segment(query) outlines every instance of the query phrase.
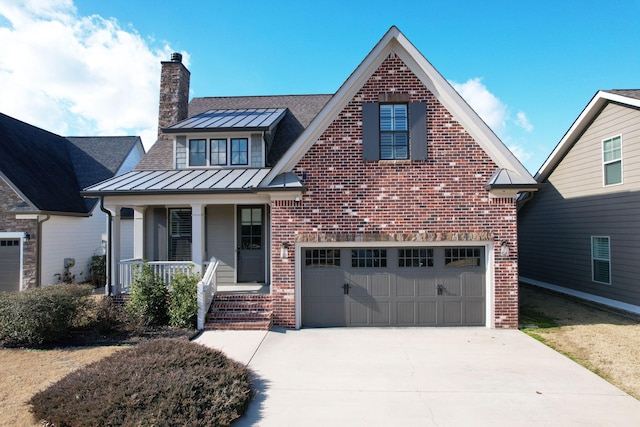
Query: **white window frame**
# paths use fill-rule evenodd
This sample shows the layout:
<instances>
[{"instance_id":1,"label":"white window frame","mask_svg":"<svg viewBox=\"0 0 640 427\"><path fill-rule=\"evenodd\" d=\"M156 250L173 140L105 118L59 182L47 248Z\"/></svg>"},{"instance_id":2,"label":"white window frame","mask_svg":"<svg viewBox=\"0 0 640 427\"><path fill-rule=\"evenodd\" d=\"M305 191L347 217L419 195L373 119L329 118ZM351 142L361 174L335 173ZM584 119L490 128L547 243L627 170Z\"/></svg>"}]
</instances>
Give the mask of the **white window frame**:
<instances>
[{"instance_id":1,"label":"white window frame","mask_svg":"<svg viewBox=\"0 0 640 427\"><path fill-rule=\"evenodd\" d=\"M603 139L601 142L602 168L602 181L604 187L609 187L618 185L622 185L624 182L624 172L623 151L623 147L622 134L618 134L608 138ZM605 153L604 146L605 142L615 140L613 139L620 138L620 155L619 159L613 160L605 161ZM620 182L617 183L607 184L606 179L606 166L615 163L620 161Z\"/></svg>"},{"instance_id":2,"label":"white window frame","mask_svg":"<svg viewBox=\"0 0 640 427\"><path fill-rule=\"evenodd\" d=\"M598 283L607 285L611 285L612 280L611 276L612 272L611 251L611 240L610 236L595 235L597 236L591 236L591 282ZM595 274L594 261L604 261L608 262L608 274L609 282L604 282L595 280ZM608 247L608 252L609 256L607 259L595 257L594 244L595 239L607 239Z\"/></svg>"},{"instance_id":3,"label":"white window frame","mask_svg":"<svg viewBox=\"0 0 640 427\"><path fill-rule=\"evenodd\" d=\"M227 134L223 135L213 134L206 134L202 135L187 135L186 142L186 167L195 169L202 168L251 168L252 152L251 135L244 134L238 135L231 135ZM245 139L247 142L247 164L231 164L231 139ZM227 163L224 165L211 165L211 140L226 140L226 157ZM190 151L191 141L194 140L201 140L205 139L205 165L191 165ZM262 145L264 148L264 143Z\"/></svg>"}]
</instances>

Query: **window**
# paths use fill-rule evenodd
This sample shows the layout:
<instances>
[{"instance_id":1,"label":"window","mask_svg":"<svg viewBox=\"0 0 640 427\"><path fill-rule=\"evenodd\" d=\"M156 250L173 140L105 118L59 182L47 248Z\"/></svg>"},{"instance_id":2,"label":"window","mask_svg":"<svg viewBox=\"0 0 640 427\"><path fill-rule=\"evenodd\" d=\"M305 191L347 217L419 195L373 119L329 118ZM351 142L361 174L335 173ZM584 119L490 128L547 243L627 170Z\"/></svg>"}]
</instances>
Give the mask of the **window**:
<instances>
[{"instance_id":1,"label":"window","mask_svg":"<svg viewBox=\"0 0 640 427\"><path fill-rule=\"evenodd\" d=\"M191 261L191 241L192 233L191 208L173 208L168 210L169 218L169 261Z\"/></svg>"},{"instance_id":2,"label":"window","mask_svg":"<svg viewBox=\"0 0 640 427\"><path fill-rule=\"evenodd\" d=\"M206 166L206 139L194 139L189 141L189 166Z\"/></svg>"},{"instance_id":3,"label":"window","mask_svg":"<svg viewBox=\"0 0 640 427\"><path fill-rule=\"evenodd\" d=\"M248 165L248 140L245 138L232 138L231 141L231 165Z\"/></svg>"},{"instance_id":4,"label":"window","mask_svg":"<svg viewBox=\"0 0 640 427\"><path fill-rule=\"evenodd\" d=\"M227 143L226 139L210 139L210 165L215 166L225 166L227 163Z\"/></svg>"},{"instance_id":5,"label":"window","mask_svg":"<svg viewBox=\"0 0 640 427\"><path fill-rule=\"evenodd\" d=\"M380 159L386 160L401 159L409 159L409 144L407 104L382 104L380 107Z\"/></svg>"},{"instance_id":6,"label":"window","mask_svg":"<svg viewBox=\"0 0 640 427\"><path fill-rule=\"evenodd\" d=\"M352 267L359 268L378 268L387 266L387 253L386 249L352 249Z\"/></svg>"},{"instance_id":7,"label":"window","mask_svg":"<svg viewBox=\"0 0 640 427\"><path fill-rule=\"evenodd\" d=\"M592 281L600 283L609 284L611 283L610 276L610 238L597 236L598 237L592 237Z\"/></svg>"},{"instance_id":8,"label":"window","mask_svg":"<svg viewBox=\"0 0 640 427\"><path fill-rule=\"evenodd\" d=\"M211 138L207 144L207 139L190 139L188 142L188 167L245 165L249 165L249 142L248 138Z\"/></svg>"},{"instance_id":9,"label":"window","mask_svg":"<svg viewBox=\"0 0 640 427\"><path fill-rule=\"evenodd\" d=\"M262 249L262 233L263 228L262 225L263 221L262 216L263 211L261 207L248 207L246 208L241 208L240 216L241 226L241 232L240 236L241 242L241 249Z\"/></svg>"},{"instance_id":10,"label":"window","mask_svg":"<svg viewBox=\"0 0 640 427\"><path fill-rule=\"evenodd\" d=\"M305 251L305 265L308 267L340 267L340 249L310 249Z\"/></svg>"},{"instance_id":11,"label":"window","mask_svg":"<svg viewBox=\"0 0 640 427\"><path fill-rule=\"evenodd\" d=\"M398 249L398 267L433 267L433 249L420 248L410 249Z\"/></svg>"},{"instance_id":12,"label":"window","mask_svg":"<svg viewBox=\"0 0 640 427\"><path fill-rule=\"evenodd\" d=\"M603 157L604 186L622 183L622 157L621 136L618 136L602 141Z\"/></svg>"},{"instance_id":13,"label":"window","mask_svg":"<svg viewBox=\"0 0 640 427\"><path fill-rule=\"evenodd\" d=\"M445 267L480 267L480 248L451 248L449 249L445 249Z\"/></svg>"},{"instance_id":14,"label":"window","mask_svg":"<svg viewBox=\"0 0 640 427\"><path fill-rule=\"evenodd\" d=\"M415 160L427 160L427 139L426 102L409 102L410 97L407 93L384 97L387 103L375 102L362 104L362 131L363 159L367 161L408 159Z\"/></svg>"}]
</instances>

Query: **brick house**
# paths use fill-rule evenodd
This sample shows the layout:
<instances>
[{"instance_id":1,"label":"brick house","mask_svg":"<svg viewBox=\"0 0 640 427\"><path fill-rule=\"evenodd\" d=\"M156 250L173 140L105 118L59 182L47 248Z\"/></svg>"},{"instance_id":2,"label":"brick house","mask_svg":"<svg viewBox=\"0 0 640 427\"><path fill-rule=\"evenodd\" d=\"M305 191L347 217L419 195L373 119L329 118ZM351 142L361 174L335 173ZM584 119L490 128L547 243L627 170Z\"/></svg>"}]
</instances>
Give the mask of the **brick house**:
<instances>
[{"instance_id":1,"label":"brick house","mask_svg":"<svg viewBox=\"0 0 640 427\"><path fill-rule=\"evenodd\" d=\"M390 29L335 94L261 97L211 97L186 100L190 75L177 56L162 66L159 140L133 172L86 189L84 194L103 197L105 206L115 214L123 206L134 208L134 258L191 262L202 272L211 256L219 262L216 275L222 301L232 295L249 300L259 298L240 285L253 282L265 295L259 300L271 304L273 324L291 328L310 326L480 326L515 329L518 322L518 288L516 200L518 193L535 190L536 181L461 97L395 26ZM112 255L114 293L126 284L118 252ZM231 314L221 319L235 327L245 326Z\"/></svg>"},{"instance_id":2,"label":"brick house","mask_svg":"<svg viewBox=\"0 0 640 427\"><path fill-rule=\"evenodd\" d=\"M101 250L106 237L107 225L106 215L101 211L96 199L85 199L79 194L82 188L131 170L143 156L144 150L139 137L62 137L0 113L0 291L16 291L64 281L82 282L89 279L91 257Z\"/></svg>"}]
</instances>

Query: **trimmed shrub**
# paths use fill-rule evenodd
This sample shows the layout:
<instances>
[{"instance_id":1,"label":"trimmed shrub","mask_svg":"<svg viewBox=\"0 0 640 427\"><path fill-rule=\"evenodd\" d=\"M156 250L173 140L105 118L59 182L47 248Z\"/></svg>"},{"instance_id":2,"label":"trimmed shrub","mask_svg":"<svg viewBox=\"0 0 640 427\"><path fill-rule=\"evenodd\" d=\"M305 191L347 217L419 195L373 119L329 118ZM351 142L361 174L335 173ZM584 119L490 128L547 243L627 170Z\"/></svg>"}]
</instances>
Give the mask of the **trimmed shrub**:
<instances>
[{"instance_id":1,"label":"trimmed shrub","mask_svg":"<svg viewBox=\"0 0 640 427\"><path fill-rule=\"evenodd\" d=\"M0 293L0 339L9 344L41 344L59 340L67 336L72 329L86 325L87 321L86 315L91 303L89 296L93 290L91 286L72 284L61 284L32 289L15 293Z\"/></svg>"},{"instance_id":2,"label":"trimmed shrub","mask_svg":"<svg viewBox=\"0 0 640 427\"><path fill-rule=\"evenodd\" d=\"M146 326L163 325L167 323L168 319L168 292L162 280L154 274L152 267L146 262L136 268L130 290L130 296L127 302L127 311L142 324Z\"/></svg>"},{"instance_id":3,"label":"trimmed shrub","mask_svg":"<svg viewBox=\"0 0 640 427\"><path fill-rule=\"evenodd\" d=\"M241 364L229 359L221 352L190 342L164 339L147 342L119 352L71 373L45 390L34 395L28 402L36 419L57 426L151 425L156 426L228 426L245 412L251 399L250 371Z\"/></svg>"},{"instance_id":4,"label":"trimmed shrub","mask_svg":"<svg viewBox=\"0 0 640 427\"><path fill-rule=\"evenodd\" d=\"M197 285L200 279L198 275L193 273L190 269L188 274L181 271L176 272L172 281L169 293L170 304L169 307L169 324L172 326L186 328L195 328L197 319Z\"/></svg>"}]
</instances>

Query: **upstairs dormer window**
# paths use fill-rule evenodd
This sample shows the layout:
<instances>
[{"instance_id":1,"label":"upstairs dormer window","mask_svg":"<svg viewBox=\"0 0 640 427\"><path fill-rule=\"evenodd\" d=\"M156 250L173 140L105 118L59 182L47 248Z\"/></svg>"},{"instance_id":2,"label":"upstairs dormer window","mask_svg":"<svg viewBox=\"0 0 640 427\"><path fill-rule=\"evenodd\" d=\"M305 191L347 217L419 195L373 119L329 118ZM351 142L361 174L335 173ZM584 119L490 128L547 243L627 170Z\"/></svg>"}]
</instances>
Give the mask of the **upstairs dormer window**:
<instances>
[{"instance_id":1,"label":"upstairs dormer window","mask_svg":"<svg viewBox=\"0 0 640 427\"><path fill-rule=\"evenodd\" d=\"M427 137L426 102L410 102L409 94L391 93L379 95L379 102L370 102L362 104L362 129L363 157L364 161L427 160Z\"/></svg>"},{"instance_id":2,"label":"upstairs dormer window","mask_svg":"<svg viewBox=\"0 0 640 427\"><path fill-rule=\"evenodd\" d=\"M188 167L227 166L248 166L249 162L249 142L248 138L212 138L210 139L189 139L188 144L189 153L188 154Z\"/></svg>"}]
</instances>

